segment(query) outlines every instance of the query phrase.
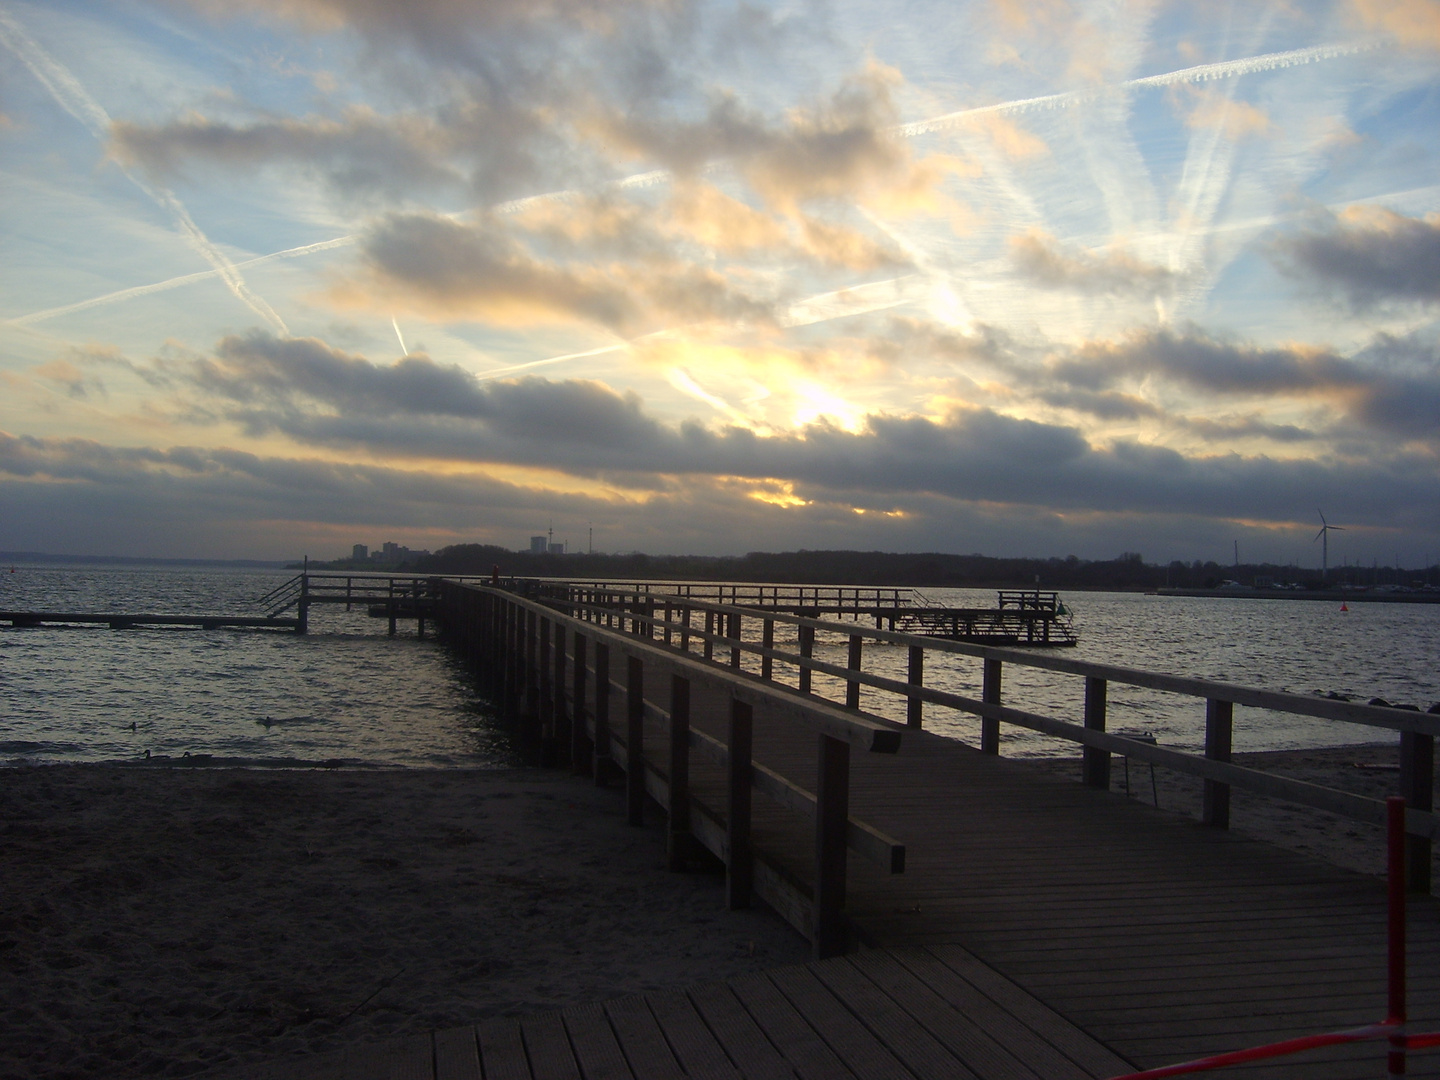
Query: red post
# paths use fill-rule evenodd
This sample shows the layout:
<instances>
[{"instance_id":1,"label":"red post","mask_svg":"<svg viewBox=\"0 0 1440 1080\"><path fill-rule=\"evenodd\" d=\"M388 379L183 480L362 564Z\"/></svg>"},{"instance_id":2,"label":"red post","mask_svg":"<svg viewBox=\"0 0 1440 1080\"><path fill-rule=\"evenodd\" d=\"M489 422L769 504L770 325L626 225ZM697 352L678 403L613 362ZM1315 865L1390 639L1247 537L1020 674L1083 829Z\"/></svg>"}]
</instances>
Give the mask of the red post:
<instances>
[{"instance_id":1,"label":"red post","mask_svg":"<svg viewBox=\"0 0 1440 1080\"><path fill-rule=\"evenodd\" d=\"M1387 797L1388 885L1388 1021L1402 1026L1391 1037L1388 1058L1388 1073L1391 1078L1403 1076L1406 1071L1406 1047L1403 1026L1406 1020L1406 865L1405 801L1402 796Z\"/></svg>"}]
</instances>

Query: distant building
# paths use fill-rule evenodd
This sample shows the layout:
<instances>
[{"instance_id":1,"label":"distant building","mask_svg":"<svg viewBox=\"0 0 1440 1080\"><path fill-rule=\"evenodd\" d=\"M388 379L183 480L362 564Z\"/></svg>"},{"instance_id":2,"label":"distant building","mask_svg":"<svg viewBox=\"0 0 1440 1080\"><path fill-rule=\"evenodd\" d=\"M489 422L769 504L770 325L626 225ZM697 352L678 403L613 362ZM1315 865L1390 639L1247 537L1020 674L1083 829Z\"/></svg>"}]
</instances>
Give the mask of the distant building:
<instances>
[{"instance_id":1,"label":"distant building","mask_svg":"<svg viewBox=\"0 0 1440 1080\"><path fill-rule=\"evenodd\" d=\"M558 555L564 555L566 546L564 542L554 543L553 542L548 544L548 550L549 554Z\"/></svg>"},{"instance_id":2,"label":"distant building","mask_svg":"<svg viewBox=\"0 0 1440 1080\"><path fill-rule=\"evenodd\" d=\"M548 541L545 535L531 536L529 550L533 554L542 554L546 553L548 546Z\"/></svg>"},{"instance_id":3,"label":"distant building","mask_svg":"<svg viewBox=\"0 0 1440 1080\"><path fill-rule=\"evenodd\" d=\"M364 544L354 544L352 551L352 561L366 561L369 557L368 546Z\"/></svg>"}]
</instances>

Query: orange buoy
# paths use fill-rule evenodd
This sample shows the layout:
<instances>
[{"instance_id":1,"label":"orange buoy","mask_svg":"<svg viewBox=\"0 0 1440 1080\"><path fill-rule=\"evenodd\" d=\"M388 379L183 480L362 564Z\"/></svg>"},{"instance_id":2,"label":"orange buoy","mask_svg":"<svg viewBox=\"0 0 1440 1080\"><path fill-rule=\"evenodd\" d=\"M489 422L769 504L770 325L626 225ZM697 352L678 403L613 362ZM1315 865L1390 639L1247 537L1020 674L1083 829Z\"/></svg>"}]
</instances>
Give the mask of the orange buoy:
<instances>
[{"instance_id":1,"label":"orange buoy","mask_svg":"<svg viewBox=\"0 0 1440 1080\"><path fill-rule=\"evenodd\" d=\"M1349 612L1348 606L1346 602L1342 600L1341 611L1344 612Z\"/></svg>"}]
</instances>

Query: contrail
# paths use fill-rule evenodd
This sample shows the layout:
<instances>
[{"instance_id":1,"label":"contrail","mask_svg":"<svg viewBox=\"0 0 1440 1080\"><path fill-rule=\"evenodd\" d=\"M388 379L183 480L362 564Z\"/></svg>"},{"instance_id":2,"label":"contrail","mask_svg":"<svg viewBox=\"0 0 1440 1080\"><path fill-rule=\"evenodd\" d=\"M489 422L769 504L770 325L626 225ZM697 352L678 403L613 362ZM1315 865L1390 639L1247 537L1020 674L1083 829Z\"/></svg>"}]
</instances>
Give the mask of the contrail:
<instances>
[{"instance_id":1,"label":"contrail","mask_svg":"<svg viewBox=\"0 0 1440 1080\"><path fill-rule=\"evenodd\" d=\"M9 325L24 326L98 306L172 289L219 276L219 271L212 269L179 276L145 285L131 287L70 304L41 310L7 320ZM325 250L352 245L360 238L352 234L333 239L300 246L251 258L234 264L237 269L244 269L276 259L293 258Z\"/></svg>"},{"instance_id":2,"label":"contrail","mask_svg":"<svg viewBox=\"0 0 1440 1080\"><path fill-rule=\"evenodd\" d=\"M1043 109L1058 109L1096 99L1106 90L1159 87L1237 77L1248 74L1297 66L1364 52L1379 47L1379 41L1323 45L1195 66L1166 73L1132 79L1094 90L1063 92L966 109L891 128L892 133L907 138L950 128L973 118L989 114L1020 113Z\"/></svg>"},{"instance_id":3,"label":"contrail","mask_svg":"<svg viewBox=\"0 0 1440 1080\"><path fill-rule=\"evenodd\" d=\"M402 351L402 355L408 357L409 351L405 343L398 324L398 320L392 316L392 325L394 328Z\"/></svg>"},{"instance_id":4,"label":"contrail","mask_svg":"<svg viewBox=\"0 0 1440 1080\"><path fill-rule=\"evenodd\" d=\"M1313 63L1379 48L1378 41L1344 44L1331 44L1211 63L1125 81L1115 85L1123 89L1154 87L1216 80ZM63 108L102 139L108 130L109 116L86 93L70 73L50 58L0 9L0 36ZM271 259L294 257L358 242L354 234L254 258L237 264L228 263L217 251L212 263L217 269L172 278L161 282L121 290L76 303L35 312L9 320L12 325L27 325L57 316L221 276L229 287L239 275L227 276L226 271L255 265ZM891 128L890 133L904 139L954 127L978 116L1070 107L1097 98L1102 91L1071 91L970 108ZM495 213L512 214L543 202L570 201L583 195L580 190L562 190L504 202L491 207ZM616 180L611 186L620 189L644 188L666 183L673 177L669 170L653 170ZM505 368L486 374L499 374L532 366L597 354L592 352L547 358ZM158 200L157 196L127 172L127 177ZM613 351L625 346L612 346L598 351Z\"/></svg>"},{"instance_id":5,"label":"contrail","mask_svg":"<svg viewBox=\"0 0 1440 1080\"><path fill-rule=\"evenodd\" d=\"M487 379L518 371L569 360L589 357L623 350L629 348L632 342L627 341L590 350L529 361L477 373L475 379Z\"/></svg>"},{"instance_id":6,"label":"contrail","mask_svg":"<svg viewBox=\"0 0 1440 1080\"><path fill-rule=\"evenodd\" d=\"M77 79L28 35L7 11L0 9L0 41L9 48L46 89L58 104L102 142L107 138L111 125L111 117L85 90ZM249 290L234 264L214 245L193 220L180 200L165 187L152 187L117 163L122 173L169 214L197 252L210 264L232 293L263 319L285 335L289 329L269 304Z\"/></svg>"}]
</instances>

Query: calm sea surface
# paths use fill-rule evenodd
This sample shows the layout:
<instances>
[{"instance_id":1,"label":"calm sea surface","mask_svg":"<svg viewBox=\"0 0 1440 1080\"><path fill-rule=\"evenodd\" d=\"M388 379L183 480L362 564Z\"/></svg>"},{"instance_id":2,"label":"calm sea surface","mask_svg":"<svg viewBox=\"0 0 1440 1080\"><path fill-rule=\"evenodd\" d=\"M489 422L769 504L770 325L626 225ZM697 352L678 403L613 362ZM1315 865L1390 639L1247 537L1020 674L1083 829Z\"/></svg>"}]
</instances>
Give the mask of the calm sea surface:
<instances>
[{"instance_id":1,"label":"calm sea surface","mask_svg":"<svg viewBox=\"0 0 1440 1080\"><path fill-rule=\"evenodd\" d=\"M412 622L394 639L363 611L324 605L312 608L310 635L243 630L0 627L0 761L88 761L205 754L234 759L312 761L327 759L410 766L505 766L519 758L460 664L433 640L418 640ZM1425 708L1440 700L1440 605L1352 604L1348 613L1327 602L1146 597L1134 594L1069 593L1082 643L1065 656L1306 694L1335 692L1363 702L1376 696ZM259 614L256 601L293 571L18 565L15 574L0 566L0 608L127 612ZM1164 745L1196 749L1203 743L1203 702L1111 684L1110 729L1154 731ZM1390 737L1372 730L1240 709L1235 710L1237 750L1348 744ZM1083 690L1081 680L1006 665L1005 702L1033 711L1079 720ZM926 684L979 697L979 661L927 656ZM1031 755L1074 754L1075 746L1006 727L1006 752ZM973 741L978 739L978 723L927 706L927 727ZM905 649L867 645L867 667L904 679ZM994 592L930 590L933 601L960 606L993 606ZM904 705L868 691L863 706L899 718ZM845 645L838 639L817 645L817 655L843 665ZM817 675L816 691L841 694L838 686Z\"/></svg>"}]
</instances>

